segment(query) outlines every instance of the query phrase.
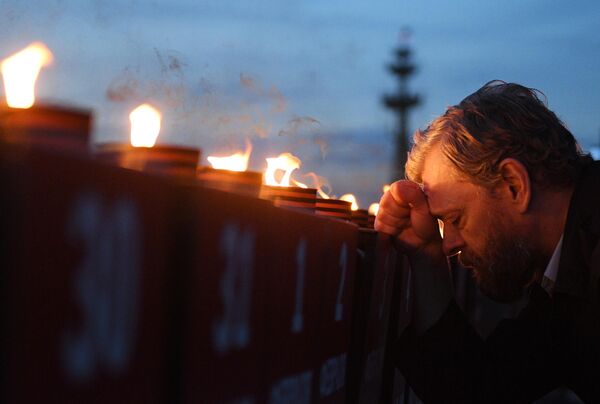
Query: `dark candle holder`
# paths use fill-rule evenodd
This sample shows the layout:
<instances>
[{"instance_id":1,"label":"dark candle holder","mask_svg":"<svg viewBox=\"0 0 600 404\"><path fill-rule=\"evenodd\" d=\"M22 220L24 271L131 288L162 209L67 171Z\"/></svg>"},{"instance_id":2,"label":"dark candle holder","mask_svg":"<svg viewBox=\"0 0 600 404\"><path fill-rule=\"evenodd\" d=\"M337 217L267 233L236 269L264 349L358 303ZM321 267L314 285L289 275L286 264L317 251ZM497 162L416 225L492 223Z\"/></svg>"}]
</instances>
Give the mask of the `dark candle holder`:
<instances>
[{"instance_id":1,"label":"dark candle holder","mask_svg":"<svg viewBox=\"0 0 600 404\"><path fill-rule=\"evenodd\" d=\"M73 154L80 154L85 155L89 153L89 143L91 123L91 113L85 110L40 104L26 109L13 108L6 106L0 107L0 140L9 143L41 148L55 152Z\"/></svg>"},{"instance_id":2,"label":"dark candle holder","mask_svg":"<svg viewBox=\"0 0 600 404\"><path fill-rule=\"evenodd\" d=\"M351 219L351 202L335 199L324 199L318 198L316 201L316 209L315 213L320 216L322 216L341 220L348 221Z\"/></svg>"},{"instance_id":3,"label":"dark candle holder","mask_svg":"<svg viewBox=\"0 0 600 404\"><path fill-rule=\"evenodd\" d=\"M209 167L199 167L196 173L196 177L199 184L206 187L237 194L258 198L260 194L263 180L263 175L259 172L246 171L240 172L220 169L216 169Z\"/></svg>"},{"instance_id":4,"label":"dark candle holder","mask_svg":"<svg viewBox=\"0 0 600 404\"><path fill-rule=\"evenodd\" d=\"M120 166L125 168L162 176L194 180L196 173L196 169L201 153L200 149L177 146L173 146L135 147L127 144L110 143L97 146L95 154L98 159L109 164Z\"/></svg>"},{"instance_id":5,"label":"dark candle holder","mask_svg":"<svg viewBox=\"0 0 600 404\"><path fill-rule=\"evenodd\" d=\"M369 223L368 221L369 226L367 226L371 229L374 229L374 224L376 216L371 214L369 214Z\"/></svg>"},{"instance_id":6,"label":"dark candle holder","mask_svg":"<svg viewBox=\"0 0 600 404\"><path fill-rule=\"evenodd\" d=\"M263 185L261 189L260 198L263 199L271 200L275 206L279 207L292 209L311 213L315 213L316 203L316 196L317 190L311 188L289 187Z\"/></svg>"},{"instance_id":7,"label":"dark candle holder","mask_svg":"<svg viewBox=\"0 0 600 404\"><path fill-rule=\"evenodd\" d=\"M351 221L357 225L361 228L369 228L369 215L367 210L365 209L359 209L351 211Z\"/></svg>"}]
</instances>

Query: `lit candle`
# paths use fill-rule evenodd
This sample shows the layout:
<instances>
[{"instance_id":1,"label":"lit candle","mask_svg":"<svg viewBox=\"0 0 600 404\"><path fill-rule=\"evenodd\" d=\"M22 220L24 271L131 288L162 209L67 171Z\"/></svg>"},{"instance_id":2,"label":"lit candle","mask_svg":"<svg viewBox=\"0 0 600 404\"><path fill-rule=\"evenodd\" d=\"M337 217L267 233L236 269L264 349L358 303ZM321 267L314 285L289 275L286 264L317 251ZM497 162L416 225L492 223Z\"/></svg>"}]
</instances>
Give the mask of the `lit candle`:
<instances>
[{"instance_id":1,"label":"lit candle","mask_svg":"<svg viewBox=\"0 0 600 404\"><path fill-rule=\"evenodd\" d=\"M360 209L356 197L352 194L346 194L339 198L346 201L351 202L351 221L357 225L362 228L369 228L369 217L367 209Z\"/></svg>"},{"instance_id":2,"label":"lit candle","mask_svg":"<svg viewBox=\"0 0 600 404\"><path fill-rule=\"evenodd\" d=\"M277 157L267 158L267 168L264 175L265 184L262 186L260 198L273 201L275 206L314 213L316 204L316 197L317 193L316 189L299 187L290 185L292 172L300 167L302 161L290 153L282 153ZM281 174L277 180L278 173Z\"/></svg>"},{"instance_id":3,"label":"lit candle","mask_svg":"<svg viewBox=\"0 0 600 404\"><path fill-rule=\"evenodd\" d=\"M163 176L192 180L195 178L196 169L201 151L194 148L166 145L155 145L161 128L162 116L157 109L148 104L142 104L134 109L129 116L131 124L130 144L116 143L98 145L96 154L100 160L127 168Z\"/></svg>"},{"instance_id":4,"label":"lit candle","mask_svg":"<svg viewBox=\"0 0 600 404\"><path fill-rule=\"evenodd\" d=\"M206 187L228 192L254 197L259 196L263 179L262 173L257 172L247 171L248 164L252 149L252 145L248 140L246 143L246 149L243 153L239 152L226 156L208 156L207 159L212 167L199 167L197 171L197 178L199 183Z\"/></svg>"},{"instance_id":5,"label":"lit candle","mask_svg":"<svg viewBox=\"0 0 600 404\"><path fill-rule=\"evenodd\" d=\"M43 43L33 43L24 49L3 60L0 66L5 90L6 106L0 108L0 139L9 143L40 147L52 151L82 154L88 153L88 144L90 133L90 113L82 110L58 106L36 103L35 98L35 84L42 67L52 62L52 53Z\"/></svg>"}]
</instances>

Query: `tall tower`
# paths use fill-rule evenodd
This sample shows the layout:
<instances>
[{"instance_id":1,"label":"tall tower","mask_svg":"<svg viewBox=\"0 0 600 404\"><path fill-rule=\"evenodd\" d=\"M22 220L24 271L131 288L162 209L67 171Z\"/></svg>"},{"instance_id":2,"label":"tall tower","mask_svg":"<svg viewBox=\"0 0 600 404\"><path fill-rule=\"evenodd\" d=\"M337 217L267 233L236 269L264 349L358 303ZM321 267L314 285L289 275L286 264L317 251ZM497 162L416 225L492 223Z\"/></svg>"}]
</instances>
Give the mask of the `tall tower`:
<instances>
[{"instance_id":1,"label":"tall tower","mask_svg":"<svg viewBox=\"0 0 600 404\"><path fill-rule=\"evenodd\" d=\"M395 140L395 148L392 172L392 181L403 179L405 175L404 168L407 158L407 154L409 150L408 115L410 110L420 104L421 100L419 95L410 93L408 87L408 79L415 73L416 67L411 60L411 50L409 46L409 40L410 34L407 29L403 29L400 36L400 45L395 51L396 58L388 67L391 73L398 78L399 85L397 93L383 96L383 101L385 106L390 109L397 115L398 119L396 131L394 136Z\"/></svg>"}]
</instances>

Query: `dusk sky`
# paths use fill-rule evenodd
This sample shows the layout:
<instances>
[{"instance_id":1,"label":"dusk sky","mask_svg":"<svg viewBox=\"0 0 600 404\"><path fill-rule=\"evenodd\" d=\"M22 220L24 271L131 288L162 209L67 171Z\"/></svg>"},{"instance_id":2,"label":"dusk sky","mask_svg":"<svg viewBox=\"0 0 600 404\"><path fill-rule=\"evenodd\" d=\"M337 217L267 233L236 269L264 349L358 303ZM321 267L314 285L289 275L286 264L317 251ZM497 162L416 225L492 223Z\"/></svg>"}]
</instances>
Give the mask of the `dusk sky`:
<instances>
[{"instance_id":1,"label":"dusk sky","mask_svg":"<svg viewBox=\"0 0 600 404\"><path fill-rule=\"evenodd\" d=\"M410 27L414 59L419 69L410 87L425 100L411 115L411 130L422 126L492 78L516 82L544 91L550 105L588 151L600 141L600 3L593 1L418 1L300 0L296 1L114 0L52 0L46 1L0 0L0 55L6 56L36 40L45 42L55 55L55 63L42 72L37 88L40 99L94 110L94 142L128 141L129 111L141 102L151 102L165 113L159 142L201 147L204 155L229 154L243 148L246 137L256 145L250 168L262 171L265 157L290 150L304 161L297 178L310 171L329 178L335 195L354 192L364 207L379 198L382 184L389 182L394 116L382 107L381 95L395 91L397 82L386 70L404 27Z\"/></svg>"}]
</instances>

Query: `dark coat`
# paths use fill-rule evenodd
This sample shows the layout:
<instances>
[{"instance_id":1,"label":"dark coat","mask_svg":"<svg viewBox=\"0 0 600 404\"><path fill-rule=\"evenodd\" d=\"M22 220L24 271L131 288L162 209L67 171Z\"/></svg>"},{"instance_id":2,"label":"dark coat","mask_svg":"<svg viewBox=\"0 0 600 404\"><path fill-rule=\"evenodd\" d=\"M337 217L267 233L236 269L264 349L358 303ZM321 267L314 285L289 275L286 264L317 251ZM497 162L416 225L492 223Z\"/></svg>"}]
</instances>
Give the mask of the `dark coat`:
<instances>
[{"instance_id":1,"label":"dark coat","mask_svg":"<svg viewBox=\"0 0 600 404\"><path fill-rule=\"evenodd\" d=\"M452 302L440 320L422 336L415 336L410 326L400 337L394 352L396 364L414 391L424 402L463 403L526 403L536 400L558 387L567 386L587 403L600 403L600 303L598 291L600 286L600 162L594 162L583 170L571 200L564 234L562 251L554 293L551 298L538 284L532 287L528 304L515 319L503 320L485 341L470 325L456 303Z\"/></svg>"}]
</instances>

